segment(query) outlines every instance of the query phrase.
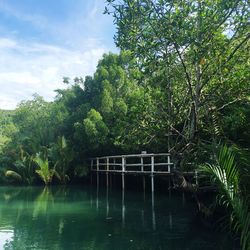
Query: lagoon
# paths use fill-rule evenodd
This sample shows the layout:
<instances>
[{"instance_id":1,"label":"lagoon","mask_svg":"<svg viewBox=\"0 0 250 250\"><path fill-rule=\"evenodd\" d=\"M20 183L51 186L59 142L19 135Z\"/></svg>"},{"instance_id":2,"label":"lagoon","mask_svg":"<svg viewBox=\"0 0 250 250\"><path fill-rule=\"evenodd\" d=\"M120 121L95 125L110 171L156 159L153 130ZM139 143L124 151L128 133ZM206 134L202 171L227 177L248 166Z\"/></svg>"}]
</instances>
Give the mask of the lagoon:
<instances>
[{"instance_id":1,"label":"lagoon","mask_svg":"<svg viewBox=\"0 0 250 250\"><path fill-rule=\"evenodd\" d=\"M224 234L206 228L197 220L195 204L183 194L176 194L172 193L151 195L146 193L126 191L125 192L87 186L79 187L53 187L49 188L37 187L0 187L0 249L35 249L69 250L73 249L94 250L167 250L181 250L236 249Z\"/></svg>"}]
</instances>

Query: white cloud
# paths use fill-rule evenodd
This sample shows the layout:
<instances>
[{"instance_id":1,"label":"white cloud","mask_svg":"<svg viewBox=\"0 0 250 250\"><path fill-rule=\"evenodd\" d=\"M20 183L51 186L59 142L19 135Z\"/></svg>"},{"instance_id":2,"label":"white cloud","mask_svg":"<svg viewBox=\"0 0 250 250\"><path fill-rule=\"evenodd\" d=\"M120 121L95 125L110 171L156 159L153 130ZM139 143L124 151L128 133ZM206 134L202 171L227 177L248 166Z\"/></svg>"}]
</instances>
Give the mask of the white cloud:
<instances>
[{"instance_id":1,"label":"white cloud","mask_svg":"<svg viewBox=\"0 0 250 250\"><path fill-rule=\"evenodd\" d=\"M6 38L0 38L0 49L13 48L17 47L16 46L16 42L10 39Z\"/></svg>"},{"instance_id":2,"label":"white cloud","mask_svg":"<svg viewBox=\"0 0 250 250\"><path fill-rule=\"evenodd\" d=\"M47 100L52 100L55 95L54 90L65 87L62 83L62 77L67 76L73 78L77 76L93 75L98 61L104 52L113 51L117 51L113 42L112 36L114 32L111 17L102 14L105 4L103 0L90 0L86 1L79 0L73 1L63 18L54 17L41 10L32 12L26 11L25 4L21 7L6 0L0 0L0 13L12 20L18 25L11 25L9 26L4 23L0 23L0 108L13 109L22 100L31 98L33 93L37 93L43 96Z\"/></svg>"},{"instance_id":3,"label":"white cloud","mask_svg":"<svg viewBox=\"0 0 250 250\"><path fill-rule=\"evenodd\" d=\"M45 97L46 100L51 100L55 95L54 90L56 89L65 87L62 83L63 76L75 77L76 76L84 76L93 74L98 61L101 57L103 53L108 50L103 47L99 47L94 43L85 50L83 48L81 51L77 50L67 49L57 46L46 44L19 41L14 39L0 38L0 51L1 55L0 62L0 108L9 109L13 109L22 99L30 99L33 93L37 93Z\"/></svg>"}]
</instances>

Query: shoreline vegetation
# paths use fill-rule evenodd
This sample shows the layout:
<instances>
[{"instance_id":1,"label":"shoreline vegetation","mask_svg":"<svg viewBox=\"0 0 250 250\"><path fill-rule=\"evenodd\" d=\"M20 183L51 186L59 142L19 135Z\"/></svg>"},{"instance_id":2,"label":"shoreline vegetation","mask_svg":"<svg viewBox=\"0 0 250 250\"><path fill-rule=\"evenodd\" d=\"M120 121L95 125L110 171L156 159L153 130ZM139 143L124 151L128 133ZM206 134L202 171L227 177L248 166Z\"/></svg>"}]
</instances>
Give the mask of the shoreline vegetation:
<instances>
[{"instance_id":1,"label":"shoreline vegetation","mask_svg":"<svg viewBox=\"0 0 250 250\"><path fill-rule=\"evenodd\" d=\"M23 100L14 111L0 110L0 184L18 183L24 185L32 185L44 183L44 185L56 184L69 185L89 179L89 170L87 160L91 157L109 155L135 153L143 151L154 152L170 152L178 172L198 170L201 177L200 185L212 185L216 190L213 201L205 206L199 201L195 190L189 193L196 201L204 218L210 217L215 220L214 211L218 209L224 211L223 221L239 241L243 250L250 250L249 174L250 170L250 83L249 59L250 52L249 17L250 9L249 2L244 0L234 1L223 0L215 1L206 0L202 1L189 0L181 1L142 1L124 0L120 2L108 0L105 13L113 16L117 31L115 38L116 45L121 49L119 54L108 53L103 55L93 76L70 78L63 78L66 88L56 90L57 95L53 102L47 102L40 96L34 93L33 100Z\"/></svg>"}]
</instances>

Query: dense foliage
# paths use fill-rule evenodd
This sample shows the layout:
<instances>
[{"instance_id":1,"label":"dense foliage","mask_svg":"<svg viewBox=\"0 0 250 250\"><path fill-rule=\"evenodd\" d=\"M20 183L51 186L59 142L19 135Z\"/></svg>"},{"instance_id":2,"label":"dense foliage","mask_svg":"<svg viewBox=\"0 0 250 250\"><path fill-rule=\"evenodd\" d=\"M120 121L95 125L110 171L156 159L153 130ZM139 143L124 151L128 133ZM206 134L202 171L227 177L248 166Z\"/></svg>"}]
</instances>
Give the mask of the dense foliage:
<instances>
[{"instance_id":1,"label":"dense foliage","mask_svg":"<svg viewBox=\"0 0 250 250\"><path fill-rule=\"evenodd\" d=\"M202 1L192 0L177 1L169 0L125 0L121 1L109 0L105 12L112 15L117 29L115 41L122 51L118 54L104 54L98 64L94 75L85 78L77 77L73 80L65 77L63 81L68 88L56 90L57 96L53 102L47 102L36 94L32 100L21 102L15 111L0 111L0 164L2 181L15 181L30 184L36 183L42 180L46 185L52 182L64 184L86 175L86 161L91 156L143 151L171 152L178 168L182 169L195 168L207 162L214 166L212 145L216 145L222 141L237 148L236 160L238 169L245 169L237 171L237 182L240 178L242 194L249 195L249 174L249 162L241 159L249 157L250 139L250 73L249 69L250 63L249 2L245 0L206 0ZM208 172L216 177L223 194L229 195L229 202L233 210L236 208L223 181L223 175L217 176L214 167L207 168ZM228 170L229 164L225 164L223 172Z\"/></svg>"},{"instance_id":2,"label":"dense foliage","mask_svg":"<svg viewBox=\"0 0 250 250\"><path fill-rule=\"evenodd\" d=\"M49 161L58 166L65 163L58 163L62 156L59 149L59 138L65 137L69 148L68 153L70 159L65 170L59 170L65 176L80 174L87 158L95 155L114 154L120 152L138 152L142 150L155 151L170 151L174 156L177 166L184 168L188 166L193 168L209 159L206 144L222 141L248 149L250 140L249 49L249 5L247 1L169 1L124 0L120 2L108 0L106 12L113 15L117 29L115 41L122 50L119 55L105 54L98 64L95 74L85 78L77 77L72 80L65 76L64 81L68 88L57 90L57 96L54 102L48 103L36 94L31 101L23 101L14 112L1 111L0 147L2 168L16 170L16 161L22 161L21 150L31 157L47 148ZM66 178L61 176L62 182L66 182Z\"/></svg>"}]
</instances>

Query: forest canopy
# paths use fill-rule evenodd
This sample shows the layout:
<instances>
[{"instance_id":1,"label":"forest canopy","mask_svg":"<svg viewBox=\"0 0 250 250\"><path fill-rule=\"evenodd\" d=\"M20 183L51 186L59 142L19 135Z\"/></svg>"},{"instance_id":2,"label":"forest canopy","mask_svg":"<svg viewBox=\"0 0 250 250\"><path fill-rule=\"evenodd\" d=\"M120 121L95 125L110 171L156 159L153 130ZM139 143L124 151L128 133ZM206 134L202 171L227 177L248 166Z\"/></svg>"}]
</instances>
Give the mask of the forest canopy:
<instances>
[{"instance_id":1,"label":"forest canopy","mask_svg":"<svg viewBox=\"0 0 250 250\"><path fill-rule=\"evenodd\" d=\"M40 153L40 157L48 159L52 166L56 165L59 145L64 139L71 157L64 175L73 177L83 169L88 158L92 156L146 151L151 152L170 152L178 168L195 168L210 159L210 146L222 142L234 146L247 152L249 148L250 136L250 94L249 81L250 77L249 64L249 2L244 0L234 1L223 0L213 1L172 1L168 0L160 1L128 0L118 1L108 0L105 12L113 16L117 31L114 41L121 50L119 54L108 53L103 55L93 75L83 78L78 76L74 79L63 78L66 88L56 90L57 96L53 102L48 102L36 93L32 100L24 101L13 111L1 111L0 148L0 163L3 176L7 169L17 170L17 164L24 156L33 158Z\"/></svg>"}]
</instances>

